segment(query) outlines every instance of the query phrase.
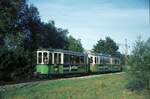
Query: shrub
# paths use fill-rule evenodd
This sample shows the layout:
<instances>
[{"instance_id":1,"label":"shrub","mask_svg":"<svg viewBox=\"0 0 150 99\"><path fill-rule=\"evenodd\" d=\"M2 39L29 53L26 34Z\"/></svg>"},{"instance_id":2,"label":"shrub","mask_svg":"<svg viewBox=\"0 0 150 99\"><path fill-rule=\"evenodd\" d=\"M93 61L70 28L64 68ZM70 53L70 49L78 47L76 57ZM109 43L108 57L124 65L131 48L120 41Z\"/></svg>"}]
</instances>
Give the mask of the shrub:
<instances>
[{"instance_id":1,"label":"shrub","mask_svg":"<svg viewBox=\"0 0 150 99\"><path fill-rule=\"evenodd\" d=\"M15 81L29 79L33 76L32 75L34 68L35 64L32 63L36 63L33 55L34 55L33 52L26 51L22 48L18 48L14 50L9 50L6 48L1 48L0 51L0 62L1 60L0 65L0 81L8 82L9 81Z\"/></svg>"},{"instance_id":2,"label":"shrub","mask_svg":"<svg viewBox=\"0 0 150 99\"><path fill-rule=\"evenodd\" d=\"M135 91L140 91L141 90L145 87L143 82L139 80L129 80L128 85L127 83L126 88L132 91L137 90Z\"/></svg>"},{"instance_id":3,"label":"shrub","mask_svg":"<svg viewBox=\"0 0 150 99\"><path fill-rule=\"evenodd\" d=\"M128 74L129 72L129 78L130 80L128 84L129 90L130 88L133 89L138 89L136 90L140 89L140 90L144 88L148 90L149 92L150 90L150 38L146 41L141 41L139 38L137 42L136 42L131 55L130 55L128 63L129 63ZM132 81L131 79L132 77Z\"/></svg>"}]
</instances>

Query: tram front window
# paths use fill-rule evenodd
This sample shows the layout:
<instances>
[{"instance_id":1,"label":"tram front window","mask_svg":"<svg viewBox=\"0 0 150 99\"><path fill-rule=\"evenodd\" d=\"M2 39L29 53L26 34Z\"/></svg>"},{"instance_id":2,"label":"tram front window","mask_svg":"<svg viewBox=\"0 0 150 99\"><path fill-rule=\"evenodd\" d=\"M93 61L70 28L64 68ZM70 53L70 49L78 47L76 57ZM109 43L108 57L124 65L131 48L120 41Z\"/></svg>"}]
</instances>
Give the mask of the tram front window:
<instances>
[{"instance_id":1,"label":"tram front window","mask_svg":"<svg viewBox=\"0 0 150 99\"><path fill-rule=\"evenodd\" d=\"M40 51L38 54L38 61L37 59L39 65L40 64L42 63L42 53Z\"/></svg>"},{"instance_id":2,"label":"tram front window","mask_svg":"<svg viewBox=\"0 0 150 99\"><path fill-rule=\"evenodd\" d=\"M48 64L48 54L49 53L45 52L43 54L43 62L44 64Z\"/></svg>"},{"instance_id":3,"label":"tram front window","mask_svg":"<svg viewBox=\"0 0 150 99\"><path fill-rule=\"evenodd\" d=\"M91 62L89 63L93 63L93 57L90 57L89 61Z\"/></svg>"}]
</instances>

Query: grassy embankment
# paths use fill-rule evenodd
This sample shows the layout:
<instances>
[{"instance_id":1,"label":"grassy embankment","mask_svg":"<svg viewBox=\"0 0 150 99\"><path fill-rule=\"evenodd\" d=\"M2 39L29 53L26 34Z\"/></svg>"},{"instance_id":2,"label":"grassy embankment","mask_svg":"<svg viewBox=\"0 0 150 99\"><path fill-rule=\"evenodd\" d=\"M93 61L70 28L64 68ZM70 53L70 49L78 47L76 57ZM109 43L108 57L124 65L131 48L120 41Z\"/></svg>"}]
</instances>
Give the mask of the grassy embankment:
<instances>
[{"instance_id":1,"label":"grassy embankment","mask_svg":"<svg viewBox=\"0 0 150 99\"><path fill-rule=\"evenodd\" d=\"M104 74L99 76L83 78L75 79L59 80L49 81L45 81L31 84L23 85L18 85L14 87L7 87L6 90L0 93L2 99L147 99L144 92L139 93L135 92L131 92L125 89L125 87L124 87L127 82L125 73L120 73L122 74Z\"/></svg>"}]
</instances>

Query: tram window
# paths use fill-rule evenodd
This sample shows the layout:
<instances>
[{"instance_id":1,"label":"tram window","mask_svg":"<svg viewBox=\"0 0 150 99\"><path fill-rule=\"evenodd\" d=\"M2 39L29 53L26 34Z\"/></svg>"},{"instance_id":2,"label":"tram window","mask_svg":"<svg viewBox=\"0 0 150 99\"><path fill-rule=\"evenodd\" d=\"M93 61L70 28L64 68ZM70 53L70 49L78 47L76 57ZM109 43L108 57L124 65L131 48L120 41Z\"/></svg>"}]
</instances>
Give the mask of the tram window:
<instances>
[{"instance_id":1,"label":"tram window","mask_svg":"<svg viewBox=\"0 0 150 99\"><path fill-rule=\"evenodd\" d=\"M48 54L49 53L45 52L43 54L43 60L44 64L48 64Z\"/></svg>"},{"instance_id":2,"label":"tram window","mask_svg":"<svg viewBox=\"0 0 150 99\"><path fill-rule=\"evenodd\" d=\"M61 64L61 54L59 53L54 53L54 64Z\"/></svg>"},{"instance_id":3,"label":"tram window","mask_svg":"<svg viewBox=\"0 0 150 99\"><path fill-rule=\"evenodd\" d=\"M45 51L43 55L45 56L43 57L47 57L47 53Z\"/></svg>"},{"instance_id":4,"label":"tram window","mask_svg":"<svg viewBox=\"0 0 150 99\"><path fill-rule=\"evenodd\" d=\"M117 64L117 60L115 59L114 63Z\"/></svg>"},{"instance_id":5,"label":"tram window","mask_svg":"<svg viewBox=\"0 0 150 99\"><path fill-rule=\"evenodd\" d=\"M95 65L97 62L97 58L95 56Z\"/></svg>"},{"instance_id":6,"label":"tram window","mask_svg":"<svg viewBox=\"0 0 150 99\"><path fill-rule=\"evenodd\" d=\"M72 55L70 55L70 63L73 64L74 62L74 56Z\"/></svg>"},{"instance_id":7,"label":"tram window","mask_svg":"<svg viewBox=\"0 0 150 99\"><path fill-rule=\"evenodd\" d=\"M100 56L100 63L102 63L102 58Z\"/></svg>"},{"instance_id":8,"label":"tram window","mask_svg":"<svg viewBox=\"0 0 150 99\"><path fill-rule=\"evenodd\" d=\"M64 64L70 64L70 56L66 54L64 54Z\"/></svg>"},{"instance_id":9,"label":"tram window","mask_svg":"<svg viewBox=\"0 0 150 99\"><path fill-rule=\"evenodd\" d=\"M54 64L57 64L57 53L54 53Z\"/></svg>"},{"instance_id":10,"label":"tram window","mask_svg":"<svg viewBox=\"0 0 150 99\"><path fill-rule=\"evenodd\" d=\"M120 65L120 60L118 58L118 65Z\"/></svg>"},{"instance_id":11,"label":"tram window","mask_svg":"<svg viewBox=\"0 0 150 99\"><path fill-rule=\"evenodd\" d=\"M71 63L74 64L75 64L75 56L71 56Z\"/></svg>"},{"instance_id":12,"label":"tram window","mask_svg":"<svg viewBox=\"0 0 150 99\"><path fill-rule=\"evenodd\" d=\"M80 63L83 64L84 64L84 56L80 56Z\"/></svg>"},{"instance_id":13,"label":"tram window","mask_svg":"<svg viewBox=\"0 0 150 99\"><path fill-rule=\"evenodd\" d=\"M74 64L77 64L77 57L79 56L74 56L73 61Z\"/></svg>"},{"instance_id":14,"label":"tram window","mask_svg":"<svg viewBox=\"0 0 150 99\"><path fill-rule=\"evenodd\" d=\"M61 54L59 52L58 57L58 64L61 64Z\"/></svg>"},{"instance_id":15,"label":"tram window","mask_svg":"<svg viewBox=\"0 0 150 99\"><path fill-rule=\"evenodd\" d=\"M115 64L119 65L117 64L119 64L119 60L117 59L115 59Z\"/></svg>"},{"instance_id":16,"label":"tram window","mask_svg":"<svg viewBox=\"0 0 150 99\"><path fill-rule=\"evenodd\" d=\"M80 57L78 56L76 56L76 64L79 64L80 60Z\"/></svg>"},{"instance_id":17,"label":"tram window","mask_svg":"<svg viewBox=\"0 0 150 99\"><path fill-rule=\"evenodd\" d=\"M110 63L110 58L109 57L105 57L105 61L106 63Z\"/></svg>"},{"instance_id":18,"label":"tram window","mask_svg":"<svg viewBox=\"0 0 150 99\"><path fill-rule=\"evenodd\" d=\"M38 54L38 63L42 63L42 53L40 51Z\"/></svg>"},{"instance_id":19,"label":"tram window","mask_svg":"<svg viewBox=\"0 0 150 99\"><path fill-rule=\"evenodd\" d=\"M113 64L117 64L117 61L114 57L113 62Z\"/></svg>"},{"instance_id":20,"label":"tram window","mask_svg":"<svg viewBox=\"0 0 150 99\"><path fill-rule=\"evenodd\" d=\"M72 59L72 63L75 64L76 63L75 60L76 56L73 56Z\"/></svg>"},{"instance_id":21,"label":"tram window","mask_svg":"<svg viewBox=\"0 0 150 99\"><path fill-rule=\"evenodd\" d=\"M116 60L116 64L118 64L118 60Z\"/></svg>"},{"instance_id":22,"label":"tram window","mask_svg":"<svg viewBox=\"0 0 150 99\"><path fill-rule=\"evenodd\" d=\"M49 63L52 64L52 53L49 53Z\"/></svg>"},{"instance_id":23,"label":"tram window","mask_svg":"<svg viewBox=\"0 0 150 99\"><path fill-rule=\"evenodd\" d=\"M109 63L109 58L107 57L105 57L105 62L108 63Z\"/></svg>"},{"instance_id":24,"label":"tram window","mask_svg":"<svg viewBox=\"0 0 150 99\"><path fill-rule=\"evenodd\" d=\"M100 60L101 64L105 63L104 62L104 59L101 55Z\"/></svg>"},{"instance_id":25,"label":"tram window","mask_svg":"<svg viewBox=\"0 0 150 99\"><path fill-rule=\"evenodd\" d=\"M97 57L97 62L99 65L99 57Z\"/></svg>"},{"instance_id":26,"label":"tram window","mask_svg":"<svg viewBox=\"0 0 150 99\"><path fill-rule=\"evenodd\" d=\"M90 57L90 63L93 63L93 57Z\"/></svg>"}]
</instances>

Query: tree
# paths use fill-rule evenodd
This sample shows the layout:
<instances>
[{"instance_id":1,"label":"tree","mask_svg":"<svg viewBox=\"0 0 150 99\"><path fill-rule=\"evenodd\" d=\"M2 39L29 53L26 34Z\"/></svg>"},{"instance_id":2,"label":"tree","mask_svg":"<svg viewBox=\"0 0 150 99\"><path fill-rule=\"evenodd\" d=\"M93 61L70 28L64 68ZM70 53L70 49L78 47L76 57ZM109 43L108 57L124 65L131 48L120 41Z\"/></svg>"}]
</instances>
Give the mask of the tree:
<instances>
[{"instance_id":1,"label":"tree","mask_svg":"<svg viewBox=\"0 0 150 99\"><path fill-rule=\"evenodd\" d=\"M0 17L0 43L2 47L4 44L4 39L7 34L15 35L15 34L19 32L17 29L17 22L18 16L18 12L22 11L20 10L22 6L26 3L26 0L1 0L0 3L0 14L1 12Z\"/></svg>"},{"instance_id":2,"label":"tree","mask_svg":"<svg viewBox=\"0 0 150 99\"><path fill-rule=\"evenodd\" d=\"M128 85L128 88L133 90L145 88L149 91L149 95L150 93L150 37L147 41L143 41L139 39L137 40L133 49L132 53L129 58L129 63L128 61L129 65L128 72L129 73L130 81Z\"/></svg>"},{"instance_id":3,"label":"tree","mask_svg":"<svg viewBox=\"0 0 150 99\"><path fill-rule=\"evenodd\" d=\"M71 36L69 36L68 39L67 49L72 51L83 52L84 48L82 47L81 40L79 39L77 40Z\"/></svg>"},{"instance_id":4,"label":"tree","mask_svg":"<svg viewBox=\"0 0 150 99\"><path fill-rule=\"evenodd\" d=\"M98 44L94 45L93 50L94 52L99 53L105 53L113 55L116 54L119 47L117 45L110 37L106 37L106 39L104 40L100 39L97 43Z\"/></svg>"},{"instance_id":5,"label":"tree","mask_svg":"<svg viewBox=\"0 0 150 99\"><path fill-rule=\"evenodd\" d=\"M0 81L6 81L27 79L31 78L36 64L36 59L35 52L38 48L42 48L67 49L77 51L83 51L83 48L80 40L77 40L72 37L69 38L67 35L69 33L67 29L57 28L54 21L50 21L47 23L42 22L40 16L39 18L39 13L37 8L33 5L29 6L26 0L0 0L0 52Z\"/></svg>"}]
</instances>

